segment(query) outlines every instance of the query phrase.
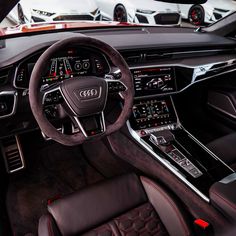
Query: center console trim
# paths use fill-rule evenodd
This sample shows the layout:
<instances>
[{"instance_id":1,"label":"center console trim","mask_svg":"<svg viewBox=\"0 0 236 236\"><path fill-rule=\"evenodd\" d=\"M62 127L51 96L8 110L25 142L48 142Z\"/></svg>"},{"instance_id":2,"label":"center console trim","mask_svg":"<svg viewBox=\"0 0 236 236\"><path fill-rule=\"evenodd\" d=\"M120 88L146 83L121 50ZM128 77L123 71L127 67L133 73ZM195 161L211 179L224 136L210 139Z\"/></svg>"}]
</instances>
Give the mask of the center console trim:
<instances>
[{"instance_id":1,"label":"center console trim","mask_svg":"<svg viewBox=\"0 0 236 236\"><path fill-rule=\"evenodd\" d=\"M207 196L196 187L188 180L187 180L183 174L181 174L181 169L180 171L178 170L165 159L163 158L154 151L152 147L143 140L141 139L142 135L139 135L140 130L136 130L132 129L129 119L126 123L129 132L132 138L142 147L156 159L161 163L169 170L181 180L189 187L199 196L205 201L209 203L210 201L209 197ZM171 100L174 111L177 119L175 120L178 121L174 124L165 125L158 128L161 130L167 129L169 130L174 129L179 127L180 128L184 130L191 139L195 142L208 153L216 160L219 161L224 165L234 172L230 167L219 158L204 145L186 129L183 127L179 119L177 111L172 98L173 97L169 96ZM152 132L152 128L146 130L149 130Z\"/></svg>"},{"instance_id":2,"label":"center console trim","mask_svg":"<svg viewBox=\"0 0 236 236\"><path fill-rule=\"evenodd\" d=\"M216 160L219 161L228 168L232 171L234 172L234 170L224 162L216 155L209 149L203 144L195 137L186 129L181 125L182 129L197 143L207 152Z\"/></svg>"},{"instance_id":3,"label":"center console trim","mask_svg":"<svg viewBox=\"0 0 236 236\"><path fill-rule=\"evenodd\" d=\"M174 174L181 180L189 187L199 196L205 201L209 203L210 201L210 199L204 194L200 191L192 184L179 172L177 170L174 166L170 165L170 163L164 159L152 150L152 148L141 140L140 136L137 133L137 132L132 129L128 120L126 123L128 130L131 135L139 144L141 146L160 162L168 169ZM168 129L168 126L167 127Z\"/></svg>"},{"instance_id":4,"label":"center console trim","mask_svg":"<svg viewBox=\"0 0 236 236\"><path fill-rule=\"evenodd\" d=\"M165 159L156 153L151 146L141 139L141 136L139 135L137 130L133 130L129 121L129 119L126 123L129 132L132 138L142 147L156 159L175 175L181 180L189 187L199 196L205 201L209 203L210 199L189 181L187 180L183 174L181 174L181 169L180 171L176 169L177 168L172 165L171 165L169 161ZM174 103L172 102L174 109L176 113L178 123L176 127L180 127L188 134L190 138L194 141L208 153L216 160L219 161L228 168L234 172L232 168L231 168L219 158L204 145L195 137L187 130L183 127L179 121L177 113L175 109ZM174 128L174 126L172 125L168 125L160 127L160 129L167 129L169 130ZM236 177L236 173L231 174L234 180ZM224 179L220 181L228 181L230 180L224 178Z\"/></svg>"},{"instance_id":5,"label":"center console trim","mask_svg":"<svg viewBox=\"0 0 236 236\"><path fill-rule=\"evenodd\" d=\"M227 184L232 182L236 180L236 173L232 173L232 174L226 177L219 181L220 183Z\"/></svg>"}]
</instances>

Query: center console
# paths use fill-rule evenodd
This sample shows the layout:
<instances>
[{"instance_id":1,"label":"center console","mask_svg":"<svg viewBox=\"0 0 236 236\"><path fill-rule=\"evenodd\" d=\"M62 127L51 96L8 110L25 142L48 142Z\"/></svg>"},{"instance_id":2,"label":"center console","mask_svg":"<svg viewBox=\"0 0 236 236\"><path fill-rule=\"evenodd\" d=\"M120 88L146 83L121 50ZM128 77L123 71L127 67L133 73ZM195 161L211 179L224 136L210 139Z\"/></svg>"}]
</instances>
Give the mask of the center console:
<instances>
[{"instance_id":1,"label":"center console","mask_svg":"<svg viewBox=\"0 0 236 236\"><path fill-rule=\"evenodd\" d=\"M157 68L144 68L132 70L134 81L136 98L133 107L133 112L131 117L127 124L130 133L137 142L156 159L169 169L173 173L177 176L195 192L206 201L209 201L209 190L213 184L229 175L234 171L229 167L201 143L182 126L178 118L174 105L171 94L165 92L176 92L175 73L174 68L167 67Z\"/></svg>"}]
</instances>

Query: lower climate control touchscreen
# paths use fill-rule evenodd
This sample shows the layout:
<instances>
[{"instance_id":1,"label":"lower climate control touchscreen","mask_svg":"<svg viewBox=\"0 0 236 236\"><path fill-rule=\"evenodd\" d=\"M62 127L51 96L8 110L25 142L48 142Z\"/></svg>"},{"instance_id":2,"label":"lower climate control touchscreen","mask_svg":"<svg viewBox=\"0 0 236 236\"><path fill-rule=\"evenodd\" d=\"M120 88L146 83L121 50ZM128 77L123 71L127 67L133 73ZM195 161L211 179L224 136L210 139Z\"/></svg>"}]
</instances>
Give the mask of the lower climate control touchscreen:
<instances>
[{"instance_id":1,"label":"lower climate control touchscreen","mask_svg":"<svg viewBox=\"0 0 236 236\"><path fill-rule=\"evenodd\" d=\"M133 76L134 82L135 92L135 96L139 97L140 96L144 96L174 92L177 90L176 86L175 71L174 67L155 67L151 68L144 68L132 69L131 71Z\"/></svg>"},{"instance_id":2,"label":"lower climate control touchscreen","mask_svg":"<svg viewBox=\"0 0 236 236\"><path fill-rule=\"evenodd\" d=\"M172 102L169 96L168 98L160 99L152 99L136 101L133 106L133 114L130 120L131 126L134 130L139 130L148 128L152 128L165 125L172 124L177 122L177 117L176 117Z\"/></svg>"}]
</instances>

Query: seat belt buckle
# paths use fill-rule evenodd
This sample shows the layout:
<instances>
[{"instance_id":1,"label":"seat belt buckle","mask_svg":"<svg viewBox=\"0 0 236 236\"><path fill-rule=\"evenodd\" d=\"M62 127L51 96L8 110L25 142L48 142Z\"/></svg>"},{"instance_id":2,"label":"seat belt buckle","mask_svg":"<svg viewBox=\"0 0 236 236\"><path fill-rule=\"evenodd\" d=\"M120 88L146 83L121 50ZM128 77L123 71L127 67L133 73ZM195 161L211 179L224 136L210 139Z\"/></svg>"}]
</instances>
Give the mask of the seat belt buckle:
<instances>
[{"instance_id":1,"label":"seat belt buckle","mask_svg":"<svg viewBox=\"0 0 236 236\"><path fill-rule=\"evenodd\" d=\"M213 229L211 225L211 224L204 220L199 218L194 221L194 226L196 233L196 235L207 236L213 236Z\"/></svg>"}]
</instances>

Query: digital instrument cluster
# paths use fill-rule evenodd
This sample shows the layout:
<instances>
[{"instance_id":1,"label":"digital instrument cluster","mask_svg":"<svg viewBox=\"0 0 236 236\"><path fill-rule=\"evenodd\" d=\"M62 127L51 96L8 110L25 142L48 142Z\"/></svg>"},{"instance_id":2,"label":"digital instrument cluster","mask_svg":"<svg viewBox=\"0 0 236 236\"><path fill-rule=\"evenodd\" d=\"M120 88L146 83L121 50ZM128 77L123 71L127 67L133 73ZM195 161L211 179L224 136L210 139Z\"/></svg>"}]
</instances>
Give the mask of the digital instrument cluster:
<instances>
[{"instance_id":1,"label":"digital instrument cluster","mask_svg":"<svg viewBox=\"0 0 236 236\"><path fill-rule=\"evenodd\" d=\"M43 77L43 84L47 83L51 83L55 81L58 81L71 78L73 77L87 75L91 75L92 73L92 62L90 58L67 56L68 57L63 57L53 58L51 61L49 69L47 75ZM100 62L94 61L94 63L98 63Z\"/></svg>"},{"instance_id":2,"label":"digital instrument cluster","mask_svg":"<svg viewBox=\"0 0 236 236\"><path fill-rule=\"evenodd\" d=\"M75 77L88 76L103 76L107 73L109 73L109 66L107 61L105 57L100 53L96 51L92 51L91 49L79 48L71 48L59 53L52 58L48 64L48 66L42 78L42 84L49 84L68 79ZM29 84L30 77L35 64L41 54L38 54L22 62L18 67L16 76L14 81L15 87L20 88L28 88Z\"/></svg>"},{"instance_id":3,"label":"digital instrument cluster","mask_svg":"<svg viewBox=\"0 0 236 236\"><path fill-rule=\"evenodd\" d=\"M155 67L151 68L144 68L132 69L131 71L133 76L134 82L135 92L135 96L138 97L154 95L169 93L178 91L177 90L175 72L175 68L173 67Z\"/></svg>"},{"instance_id":4,"label":"digital instrument cluster","mask_svg":"<svg viewBox=\"0 0 236 236\"><path fill-rule=\"evenodd\" d=\"M177 121L177 119L170 97L163 99L158 99L140 100L135 102L133 106L133 113L130 121L131 125L134 130L138 130L157 127L174 123L178 122Z\"/></svg>"}]
</instances>

